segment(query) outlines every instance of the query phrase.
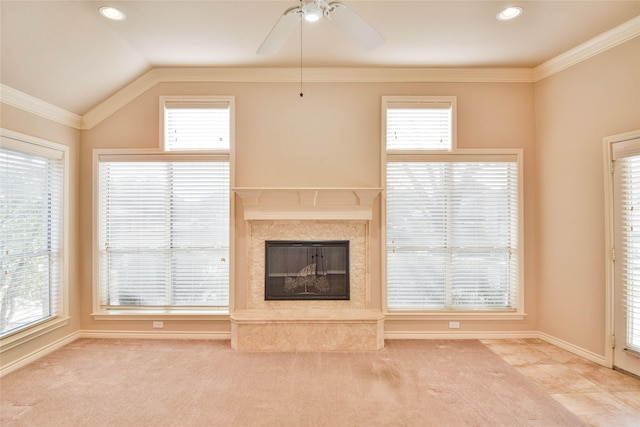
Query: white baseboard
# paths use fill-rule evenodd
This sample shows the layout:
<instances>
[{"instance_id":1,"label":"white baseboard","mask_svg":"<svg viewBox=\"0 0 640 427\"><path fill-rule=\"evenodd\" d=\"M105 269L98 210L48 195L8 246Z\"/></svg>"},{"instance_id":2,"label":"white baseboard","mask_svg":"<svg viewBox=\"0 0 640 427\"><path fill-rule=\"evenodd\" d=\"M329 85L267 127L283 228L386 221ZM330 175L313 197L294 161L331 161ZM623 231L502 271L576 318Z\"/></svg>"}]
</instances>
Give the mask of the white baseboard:
<instances>
[{"instance_id":1,"label":"white baseboard","mask_svg":"<svg viewBox=\"0 0 640 427\"><path fill-rule=\"evenodd\" d=\"M0 377L1 377L43 357L56 350L80 338L121 339L186 339L209 340L231 340L231 332L152 332L130 331L78 331L43 347L16 360L0 368Z\"/></svg>"},{"instance_id":2,"label":"white baseboard","mask_svg":"<svg viewBox=\"0 0 640 427\"><path fill-rule=\"evenodd\" d=\"M179 332L160 331L156 332L140 331L94 331L85 330L76 332L47 345L0 368L0 377L16 370L80 338L119 339L187 339L210 340L231 340L231 332L203 332L199 331ZM463 331L427 331L423 332L407 331L399 331L395 332L386 332L383 337L390 340L397 339L504 339L537 338L598 364L607 367L605 357L542 332L536 331L509 331L497 332L479 331L475 332Z\"/></svg>"},{"instance_id":3,"label":"white baseboard","mask_svg":"<svg viewBox=\"0 0 640 427\"><path fill-rule=\"evenodd\" d=\"M188 339L211 340L231 340L231 332L209 332L193 331L189 332L182 331L178 332L164 331L151 332L143 331L108 331L84 330L79 332L80 338L94 338L117 339Z\"/></svg>"},{"instance_id":4,"label":"white baseboard","mask_svg":"<svg viewBox=\"0 0 640 427\"><path fill-rule=\"evenodd\" d=\"M484 339L507 339L530 338L537 338L598 364L603 366L608 367L605 357L542 332L538 331L495 332L442 331L428 331L424 332L406 331L400 331L396 332L385 332L384 339Z\"/></svg>"},{"instance_id":5,"label":"white baseboard","mask_svg":"<svg viewBox=\"0 0 640 427\"><path fill-rule=\"evenodd\" d=\"M62 347L71 343L80 337L79 331L71 334L45 346L14 361L0 368L0 376L1 377L22 367Z\"/></svg>"},{"instance_id":6,"label":"white baseboard","mask_svg":"<svg viewBox=\"0 0 640 427\"><path fill-rule=\"evenodd\" d=\"M542 332L538 332L538 338L546 342L568 351L579 356L603 366L608 367L606 361L605 356L599 355L590 351L552 336Z\"/></svg>"},{"instance_id":7,"label":"white baseboard","mask_svg":"<svg viewBox=\"0 0 640 427\"><path fill-rule=\"evenodd\" d=\"M426 331L422 332L408 331L400 331L396 332L385 332L384 339L506 339L529 338L538 338L538 331L532 331L497 332L479 331Z\"/></svg>"}]
</instances>

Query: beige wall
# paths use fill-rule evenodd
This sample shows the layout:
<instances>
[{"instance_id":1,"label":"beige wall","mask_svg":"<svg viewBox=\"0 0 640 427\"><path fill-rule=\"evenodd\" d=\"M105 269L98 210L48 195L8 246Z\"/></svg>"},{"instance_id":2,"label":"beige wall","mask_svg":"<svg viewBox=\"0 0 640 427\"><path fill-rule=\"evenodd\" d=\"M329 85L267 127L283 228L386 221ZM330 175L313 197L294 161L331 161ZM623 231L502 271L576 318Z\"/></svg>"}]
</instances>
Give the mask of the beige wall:
<instances>
[{"instance_id":1,"label":"beige wall","mask_svg":"<svg viewBox=\"0 0 640 427\"><path fill-rule=\"evenodd\" d=\"M640 38L636 38L535 83L304 83L304 97L300 99L298 83L169 83L157 85L88 131L79 131L0 103L0 127L67 145L71 156L69 311L71 318L69 325L2 353L2 367L80 331L151 332L151 321L99 321L92 319L92 151L97 148L159 148L159 95L234 95L236 100L236 155L235 186L381 186L380 159L380 100L383 95L456 95L458 100L458 147L463 148L524 148L525 289L525 319L520 321L462 321L460 332L538 332L599 355L604 355L605 338L604 213L602 137L640 129ZM241 201L236 198L235 253L235 296L240 301L247 295L246 243ZM381 260L381 212L378 198L371 228L372 306L382 307ZM385 327L388 333L408 332L413 333L448 332L446 321L387 320ZM164 332L225 332L229 330L228 320L194 321L165 321Z\"/></svg>"},{"instance_id":2,"label":"beige wall","mask_svg":"<svg viewBox=\"0 0 640 427\"><path fill-rule=\"evenodd\" d=\"M304 98L300 99L298 84L274 83L167 83L157 85L90 130L80 132L2 104L1 127L70 145L72 158L71 239L71 289L71 322L69 326L2 355L4 364L77 331L152 331L150 321L98 321L91 318L92 306L92 151L96 148L159 148L159 95L234 95L236 100L236 154L235 186L380 186L380 100L383 95L456 95L458 100L458 147L463 148L524 148L526 318L521 321L462 321L460 331L510 332L540 331L600 355L604 354L604 271L602 137L640 128L640 39L633 40L536 83L306 83ZM240 300L246 293L247 276L245 231L241 202L237 200L235 294ZM382 306L382 289L380 269L380 208L378 200L371 229L372 305ZM165 321L165 332L228 332L228 321L180 321ZM386 332L448 332L446 321L392 321L386 323Z\"/></svg>"},{"instance_id":3,"label":"beige wall","mask_svg":"<svg viewBox=\"0 0 640 427\"><path fill-rule=\"evenodd\" d=\"M18 347L13 348L2 353L2 368L30 354L78 332L80 325L80 314L79 298L80 288L78 275L79 243L78 225L79 219L79 201L78 197L79 175L79 131L53 122L4 104L0 104L0 127L31 136L62 144L70 147L70 172L69 237L69 314L71 318L67 325L52 332L32 340Z\"/></svg>"},{"instance_id":4,"label":"beige wall","mask_svg":"<svg viewBox=\"0 0 640 427\"><path fill-rule=\"evenodd\" d=\"M539 330L545 333L600 355L604 355L605 337L605 273L604 218L603 137L634 130L640 129L640 37L551 76L535 84L535 96L537 167L536 179L537 191L536 206L538 211L536 256L537 260Z\"/></svg>"},{"instance_id":5,"label":"beige wall","mask_svg":"<svg viewBox=\"0 0 640 427\"><path fill-rule=\"evenodd\" d=\"M167 83L157 85L92 129L82 132L80 179L81 221L81 326L82 330L151 331L151 321L107 321L92 319L91 220L92 150L98 148L159 148L159 95L235 95L236 165L234 186L345 187L381 187L380 157L381 95L456 95L458 104L458 147L463 148L523 148L525 159L525 239L526 320L520 321L461 322L461 331L537 331L534 197L535 193L534 102L533 84L521 83L430 83L415 84L403 83L384 84L364 83L308 83L304 85L304 98L299 98L299 84L275 83ZM246 296L247 277L245 229L239 201L235 232L236 242L235 294L239 301ZM380 208L378 203L371 229L372 304L381 308L380 241ZM165 331L224 331L229 329L228 322L190 322L165 320ZM435 322L389 322L389 330L437 331L446 329L445 321Z\"/></svg>"}]
</instances>

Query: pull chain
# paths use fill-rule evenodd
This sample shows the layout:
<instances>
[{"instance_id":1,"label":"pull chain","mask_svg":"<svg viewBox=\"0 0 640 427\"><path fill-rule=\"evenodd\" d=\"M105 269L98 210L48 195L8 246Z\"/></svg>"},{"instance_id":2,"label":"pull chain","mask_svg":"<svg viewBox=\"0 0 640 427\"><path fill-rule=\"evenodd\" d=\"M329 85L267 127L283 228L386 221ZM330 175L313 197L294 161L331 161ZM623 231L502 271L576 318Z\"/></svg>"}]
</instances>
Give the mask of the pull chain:
<instances>
[{"instance_id":1,"label":"pull chain","mask_svg":"<svg viewBox=\"0 0 640 427\"><path fill-rule=\"evenodd\" d=\"M302 99L303 95L303 79L302 75L303 69L303 60L302 56L303 52L303 33L304 21L303 16L304 18L304 13L301 9L300 16L300 71L300 93L299 95ZM300 0L301 4L302 9L302 0Z\"/></svg>"}]
</instances>

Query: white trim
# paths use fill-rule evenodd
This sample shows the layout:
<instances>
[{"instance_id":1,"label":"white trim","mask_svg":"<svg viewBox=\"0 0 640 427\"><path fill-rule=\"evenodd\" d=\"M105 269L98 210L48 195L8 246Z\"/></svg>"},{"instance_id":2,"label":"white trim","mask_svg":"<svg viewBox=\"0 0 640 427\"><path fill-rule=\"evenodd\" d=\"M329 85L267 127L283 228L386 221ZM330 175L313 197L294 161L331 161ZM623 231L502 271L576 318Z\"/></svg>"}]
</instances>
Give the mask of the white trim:
<instances>
[{"instance_id":1,"label":"white trim","mask_svg":"<svg viewBox=\"0 0 640 427\"><path fill-rule=\"evenodd\" d=\"M104 101L95 106L83 115L82 130L90 129L101 122L105 119L160 82L155 76L157 70L151 70L135 80L131 83L113 94Z\"/></svg>"},{"instance_id":2,"label":"white trim","mask_svg":"<svg viewBox=\"0 0 640 427\"><path fill-rule=\"evenodd\" d=\"M62 317L59 317L46 321L40 323L36 325L23 330L13 335L10 335L4 338L0 342L0 354L46 334L62 327L66 326L69 322L70 318L66 316Z\"/></svg>"},{"instance_id":3,"label":"white trim","mask_svg":"<svg viewBox=\"0 0 640 427\"><path fill-rule=\"evenodd\" d=\"M631 131L603 138L605 145L610 145L614 143L619 143L635 139L640 138L640 130Z\"/></svg>"},{"instance_id":4,"label":"white trim","mask_svg":"<svg viewBox=\"0 0 640 427\"><path fill-rule=\"evenodd\" d=\"M167 131L165 123L167 108L174 108L180 104L185 105L189 104L192 106L196 105L200 108L222 108L223 106L229 110L229 148L225 149L217 149L216 151L228 153L233 145L233 137L232 126L235 125L232 118L235 108L235 96L203 95L173 95L167 96L163 95L159 97L159 149L165 152L173 151L167 149L166 133ZM187 148L188 151L201 151Z\"/></svg>"},{"instance_id":5,"label":"white trim","mask_svg":"<svg viewBox=\"0 0 640 427\"><path fill-rule=\"evenodd\" d=\"M76 129L81 129L82 117L56 106L24 93L0 83L0 102L33 114Z\"/></svg>"},{"instance_id":6,"label":"white trim","mask_svg":"<svg viewBox=\"0 0 640 427\"><path fill-rule=\"evenodd\" d=\"M71 343L80 337L79 332L75 332L54 342L46 345L4 366L0 370L0 377L10 373L55 351Z\"/></svg>"},{"instance_id":7,"label":"white trim","mask_svg":"<svg viewBox=\"0 0 640 427\"><path fill-rule=\"evenodd\" d=\"M0 368L0 377L4 376L39 359L81 338L114 339L187 339L210 340L231 340L231 332L201 332L197 331L185 332L168 332L162 331L154 332L132 331L83 331L81 330L68 335L52 343L46 345Z\"/></svg>"},{"instance_id":8,"label":"white trim","mask_svg":"<svg viewBox=\"0 0 640 427\"><path fill-rule=\"evenodd\" d=\"M381 149L382 153L381 164L381 176L384 181L381 204L381 267L382 297L383 309L387 316L406 319L427 320L460 320L464 318L470 320L522 320L527 315L524 311L525 299L525 278L524 271L525 255L524 230L525 226L524 217L524 149L519 148L491 149L454 149L450 151L427 151L423 152L409 151L386 151L386 103L383 96L382 110ZM486 156L504 158L503 161L516 162L518 170L518 297L516 310L511 312L500 312L494 311L480 312L441 312L425 310L409 310L405 311L397 309L389 310L387 300L387 276L386 259L387 255L386 234L386 173L387 165L391 161L433 161L438 158L447 159L451 158L451 161L486 161Z\"/></svg>"},{"instance_id":9,"label":"white trim","mask_svg":"<svg viewBox=\"0 0 640 427\"><path fill-rule=\"evenodd\" d=\"M460 331L456 332L448 331L426 331L422 332L410 331L396 331L394 332L385 332L384 337L386 339L471 339L475 339L479 340L484 339L529 339L539 338L539 333L536 331L515 331L511 332L507 331Z\"/></svg>"},{"instance_id":10,"label":"white trim","mask_svg":"<svg viewBox=\"0 0 640 427\"><path fill-rule=\"evenodd\" d=\"M451 311L443 312L430 312L426 310L422 311L416 310L393 310L387 309L385 316L385 321L406 321L410 320L427 321L445 321L447 320L456 321L517 321L524 320L528 314L515 311L508 311L502 312L498 311L460 312Z\"/></svg>"},{"instance_id":11,"label":"white trim","mask_svg":"<svg viewBox=\"0 0 640 427\"><path fill-rule=\"evenodd\" d=\"M96 125L158 83L184 82L237 82L270 83L299 83L299 68L157 68L149 71L93 108L83 116L82 129L89 129ZM490 68L484 69L446 68L305 68L305 81L310 82L335 83L358 82L504 82L533 83L533 70L528 68Z\"/></svg>"},{"instance_id":12,"label":"white trim","mask_svg":"<svg viewBox=\"0 0 640 427\"><path fill-rule=\"evenodd\" d=\"M61 308L56 314L54 319L44 321L33 327L26 327L15 334L4 338L0 343L13 347L12 343L18 339L21 343L37 337L67 324L69 317L69 284L70 242L69 238L70 232L70 174L70 147L66 145L6 129L0 127L0 136L25 144L34 145L58 152L61 156L63 171L61 221L61 260L60 299Z\"/></svg>"},{"instance_id":13,"label":"white trim","mask_svg":"<svg viewBox=\"0 0 640 427\"><path fill-rule=\"evenodd\" d=\"M591 361L603 366L609 367L606 361L606 358L581 347L575 345L567 342L560 339L539 331L538 334L538 338L548 343Z\"/></svg>"},{"instance_id":14,"label":"white trim","mask_svg":"<svg viewBox=\"0 0 640 427\"><path fill-rule=\"evenodd\" d=\"M612 168L614 159L613 152L613 144L640 138L640 130L637 130L603 138L604 206L605 246L604 244L605 276L605 336L603 337L605 345L604 365L612 369L614 362L614 352L612 342L612 338L615 333L615 301L614 297L615 265L612 256L612 251L615 246L614 213L614 180Z\"/></svg>"},{"instance_id":15,"label":"white trim","mask_svg":"<svg viewBox=\"0 0 640 427\"><path fill-rule=\"evenodd\" d=\"M159 312L155 313L151 312L135 311L117 310L103 311L90 314L94 320L123 321L154 321L158 320L177 321L185 320L190 321L229 321L230 315L228 309L217 311L212 310L210 311L195 311L190 313L186 310L171 312Z\"/></svg>"},{"instance_id":16,"label":"white trim","mask_svg":"<svg viewBox=\"0 0 640 427\"><path fill-rule=\"evenodd\" d=\"M57 142L51 141L11 130L3 128L0 128L0 136L18 141L23 143L27 143L40 146L52 150L63 153L63 157L68 156L69 152L69 147L63 144ZM45 156L51 156L50 154Z\"/></svg>"},{"instance_id":17,"label":"white trim","mask_svg":"<svg viewBox=\"0 0 640 427\"><path fill-rule=\"evenodd\" d=\"M137 331L98 331L83 330L73 333L24 356L0 368L0 377L10 373L80 338L107 339L190 339L213 340L231 340L231 332L205 332L199 331L171 332L159 331L155 332ZM488 339L539 339L608 368L604 357L582 348L539 331L460 331L455 332L447 331L427 331L421 332L409 331L384 332L384 339L475 339L479 340Z\"/></svg>"},{"instance_id":18,"label":"white trim","mask_svg":"<svg viewBox=\"0 0 640 427\"><path fill-rule=\"evenodd\" d=\"M246 221L253 220L373 220L373 204L375 199L381 191L381 188L365 187L345 188L335 187L236 187L231 190L242 199L244 208L243 217Z\"/></svg>"},{"instance_id":19,"label":"white trim","mask_svg":"<svg viewBox=\"0 0 640 427\"><path fill-rule=\"evenodd\" d=\"M100 228L99 216L100 212L100 191L99 166L101 161L112 161L119 158L140 161L151 158L155 161L176 161L188 159L192 161L217 161L229 163L230 185L234 182L234 167L230 160L234 149L234 133L232 128L230 136L230 151L161 151L157 149L93 149L92 154L92 204L93 208L92 223L92 270L93 310L91 316L96 320L227 320L232 302L235 274L232 270L235 264L230 260L229 275L229 306L223 309L215 307L208 309L195 309L191 310L177 308L169 311L131 310L118 310L110 311L102 308L100 302L100 262L99 258ZM229 187L229 254L233 255L234 247L235 213L233 193ZM234 98L230 97L230 104L233 113ZM232 126L234 118L232 114L229 119Z\"/></svg>"},{"instance_id":20,"label":"white trim","mask_svg":"<svg viewBox=\"0 0 640 427\"><path fill-rule=\"evenodd\" d=\"M213 332L191 331L172 332L162 331L153 332L141 331L111 331L107 330L95 331L81 330L79 333L81 338L116 339L191 339L214 340L231 340L231 332Z\"/></svg>"},{"instance_id":21,"label":"white trim","mask_svg":"<svg viewBox=\"0 0 640 427\"><path fill-rule=\"evenodd\" d=\"M443 108L437 106L443 104L448 105L451 110L451 146L449 150L430 150L439 153L448 153L457 150L457 96L381 96L383 121L384 128L382 128L382 138L383 150L387 153L391 153L396 150L387 150L387 140L386 136L387 126L387 110L394 105L402 106L400 108L413 104L428 106L430 104L436 106L431 108ZM427 152L428 150L423 150L419 152Z\"/></svg>"},{"instance_id":22,"label":"white trim","mask_svg":"<svg viewBox=\"0 0 640 427\"><path fill-rule=\"evenodd\" d=\"M305 68L305 79L309 82L445 82L502 83L534 83L640 35L640 15L534 68L333 68ZM0 83L0 102L4 103L71 127L84 130L92 128L157 84L172 82L299 82L299 68L156 68L147 72L88 111L82 117L4 85Z\"/></svg>"},{"instance_id":23,"label":"white trim","mask_svg":"<svg viewBox=\"0 0 640 427\"><path fill-rule=\"evenodd\" d=\"M640 15L626 22L579 45L539 65L533 69L533 80L536 82L541 80L592 57L617 46L636 37L640 36Z\"/></svg>"},{"instance_id":24,"label":"white trim","mask_svg":"<svg viewBox=\"0 0 640 427\"><path fill-rule=\"evenodd\" d=\"M392 332L385 332L384 337L386 339L476 339L480 340L485 339L539 339L581 357L603 366L608 367L604 357L588 350L539 331L452 331L394 331Z\"/></svg>"},{"instance_id":25,"label":"white trim","mask_svg":"<svg viewBox=\"0 0 640 427\"><path fill-rule=\"evenodd\" d=\"M603 258L605 261L605 335L603 338L605 345L605 358L606 366L613 367L613 347L609 342L609 337L613 336L615 330L614 325L614 273L615 269L614 262L612 258L612 252L615 242L614 238L615 234L613 217L614 218L613 164L613 160L611 142L606 137L603 141L603 160L604 194L604 215L605 241Z\"/></svg>"}]
</instances>

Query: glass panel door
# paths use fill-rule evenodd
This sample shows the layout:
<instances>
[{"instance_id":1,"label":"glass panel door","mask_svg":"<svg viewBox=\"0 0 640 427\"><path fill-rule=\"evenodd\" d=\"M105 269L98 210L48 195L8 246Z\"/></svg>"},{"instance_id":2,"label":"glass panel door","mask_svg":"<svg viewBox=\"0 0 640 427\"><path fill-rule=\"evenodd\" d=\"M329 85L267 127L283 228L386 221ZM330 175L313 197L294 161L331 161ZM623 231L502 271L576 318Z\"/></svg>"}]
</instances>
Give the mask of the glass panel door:
<instances>
[{"instance_id":1,"label":"glass panel door","mask_svg":"<svg viewBox=\"0 0 640 427\"><path fill-rule=\"evenodd\" d=\"M622 153L615 159L614 174L614 237L615 241L614 298L614 334L615 338L614 355L614 366L640 376L640 137L630 141L624 141L626 150L613 150ZM638 145L638 151L630 150L630 145Z\"/></svg>"}]
</instances>

